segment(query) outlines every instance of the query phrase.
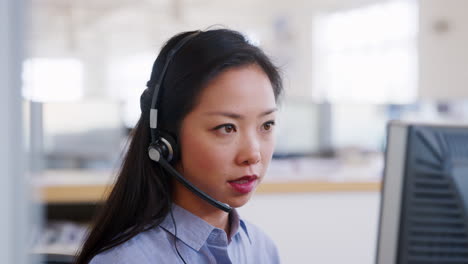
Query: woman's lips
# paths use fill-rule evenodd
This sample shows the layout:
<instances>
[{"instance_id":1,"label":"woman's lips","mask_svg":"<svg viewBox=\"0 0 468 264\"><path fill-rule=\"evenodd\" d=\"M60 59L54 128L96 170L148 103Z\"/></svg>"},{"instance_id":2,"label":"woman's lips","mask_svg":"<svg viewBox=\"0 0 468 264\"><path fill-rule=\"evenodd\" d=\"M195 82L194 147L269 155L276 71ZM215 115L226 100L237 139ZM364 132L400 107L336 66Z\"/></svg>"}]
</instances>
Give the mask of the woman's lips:
<instances>
[{"instance_id":1,"label":"woman's lips","mask_svg":"<svg viewBox=\"0 0 468 264\"><path fill-rule=\"evenodd\" d=\"M228 182L234 190L240 193L245 194L250 192L254 189L258 177L255 175L248 175L242 177L235 180L229 181Z\"/></svg>"}]
</instances>

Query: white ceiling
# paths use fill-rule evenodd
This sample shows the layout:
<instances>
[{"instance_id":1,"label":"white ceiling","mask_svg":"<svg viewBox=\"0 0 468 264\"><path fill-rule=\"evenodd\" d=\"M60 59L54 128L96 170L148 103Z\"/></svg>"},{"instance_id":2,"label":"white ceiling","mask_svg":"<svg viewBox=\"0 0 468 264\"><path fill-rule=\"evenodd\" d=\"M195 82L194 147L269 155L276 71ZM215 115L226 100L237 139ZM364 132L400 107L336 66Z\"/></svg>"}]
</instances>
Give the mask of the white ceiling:
<instances>
[{"instance_id":1,"label":"white ceiling","mask_svg":"<svg viewBox=\"0 0 468 264\"><path fill-rule=\"evenodd\" d=\"M154 46L159 44L176 32L193 29L204 28L214 24L221 24L230 28L253 32L262 35L267 31L271 31L275 20L286 18L298 24L305 23L310 23L312 15L317 11L357 5L378 0L290 0L286 1L256 0L238 0L234 1L218 0L82 0L32 0L30 12L30 29L28 48L30 56L61 56L81 50L84 45L112 45L112 52L124 51L135 45L142 48L139 42Z\"/></svg>"}]
</instances>

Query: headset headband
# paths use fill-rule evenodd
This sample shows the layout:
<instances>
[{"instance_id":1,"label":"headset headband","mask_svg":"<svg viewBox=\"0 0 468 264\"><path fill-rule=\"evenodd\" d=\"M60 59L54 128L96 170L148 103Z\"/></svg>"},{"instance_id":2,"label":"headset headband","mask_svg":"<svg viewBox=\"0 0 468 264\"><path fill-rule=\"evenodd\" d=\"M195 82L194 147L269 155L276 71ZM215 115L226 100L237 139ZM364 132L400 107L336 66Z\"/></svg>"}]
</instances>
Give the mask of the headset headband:
<instances>
[{"instance_id":1,"label":"headset headband","mask_svg":"<svg viewBox=\"0 0 468 264\"><path fill-rule=\"evenodd\" d=\"M158 108L158 102L160 91L161 85L164 80L165 74L166 76L167 69L175 54L190 40L196 36L201 32L197 31L185 37L172 49L168 53L164 66L162 70L159 78L154 86L153 95L151 103L150 114L150 120L151 136L152 142L156 141L156 136Z\"/></svg>"}]
</instances>

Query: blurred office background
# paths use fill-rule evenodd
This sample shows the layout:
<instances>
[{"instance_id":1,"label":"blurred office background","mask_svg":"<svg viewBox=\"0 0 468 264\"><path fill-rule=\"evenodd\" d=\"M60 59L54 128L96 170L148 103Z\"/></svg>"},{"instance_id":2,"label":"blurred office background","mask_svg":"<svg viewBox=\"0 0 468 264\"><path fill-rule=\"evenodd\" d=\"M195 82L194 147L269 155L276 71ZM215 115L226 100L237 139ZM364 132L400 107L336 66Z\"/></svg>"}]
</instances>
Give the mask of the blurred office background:
<instances>
[{"instance_id":1,"label":"blurred office background","mask_svg":"<svg viewBox=\"0 0 468 264\"><path fill-rule=\"evenodd\" d=\"M105 196L103 192L112 182L130 131L139 117L139 97L149 77L152 65L163 43L176 32L214 27L226 27L242 31L251 42L263 48L283 72L286 95L282 102L277 133L277 146L272 164L263 187L249 204L240 210L245 218L263 227L277 243L283 263L373 263L375 254L386 123L390 119L448 122L468 122L468 54L464 49L468 44L468 19L462 12L468 8L468 2L461 0L301 0L279 1L255 0L222 1L208 0L122 0L81 1L60 0L30 0L24 9L25 27L22 85L23 138L29 155L28 177L38 193L34 201L43 206L43 222L34 226L32 252L58 252L71 253L77 250L93 212Z\"/></svg>"}]
</instances>

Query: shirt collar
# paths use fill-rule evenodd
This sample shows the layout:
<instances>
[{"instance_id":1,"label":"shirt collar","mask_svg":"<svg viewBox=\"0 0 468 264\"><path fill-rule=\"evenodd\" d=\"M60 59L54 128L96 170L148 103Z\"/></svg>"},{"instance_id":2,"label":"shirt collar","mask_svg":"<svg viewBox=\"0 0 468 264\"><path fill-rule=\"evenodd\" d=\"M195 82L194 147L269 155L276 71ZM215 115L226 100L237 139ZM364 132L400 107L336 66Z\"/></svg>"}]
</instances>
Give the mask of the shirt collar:
<instances>
[{"instance_id":1,"label":"shirt collar","mask_svg":"<svg viewBox=\"0 0 468 264\"><path fill-rule=\"evenodd\" d=\"M250 243L253 243L252 242L249 235L246 224L245 223L240 217L236 209L234 208L233 208L229 216L230 217L231 225L231 230L230 235L231 233L230 241L239 231L239 227L241 227L244 232L249 240Z\"/></svg>"},{"instance_id":2,"label":"shirt collar","mask_svg":"<svg viewBox=\"0 0 468 264\"><path fill-rule=\"evenodd\" d=\"M173 203L172 210L177 229L177 238L189 246L197 251L205 244L212 231L219 228L214 227L204 220L179 206ZM248 238L250 243L252 243L247 231L247 228L243 220L241 220L236 209L233 208L229 216L231 223L231 236L229 240L238 234L240 226L244 231ZM175 236L175 230L171 214L170 212L160 224L161 227Z\"/></svg>"}]
</instances>

